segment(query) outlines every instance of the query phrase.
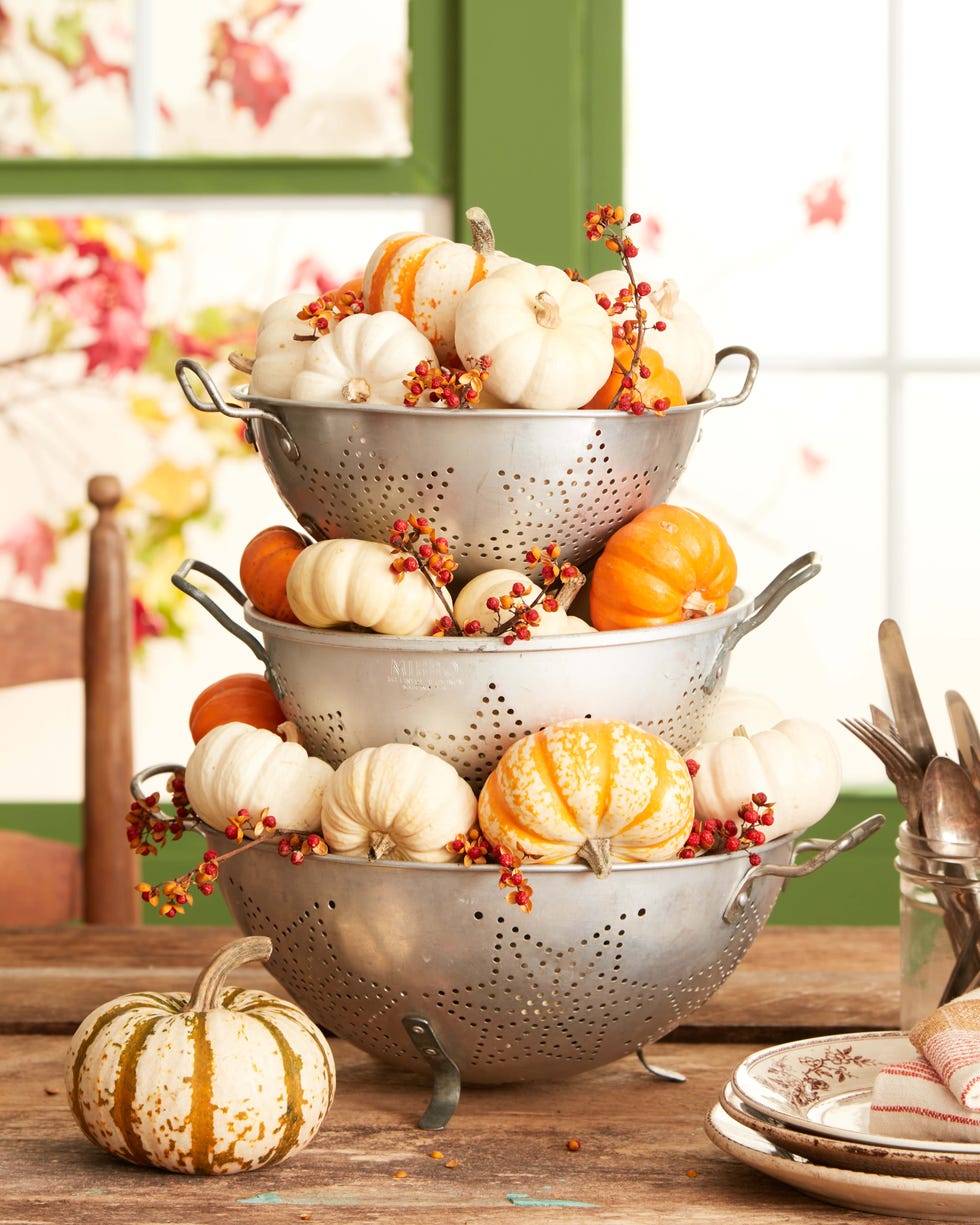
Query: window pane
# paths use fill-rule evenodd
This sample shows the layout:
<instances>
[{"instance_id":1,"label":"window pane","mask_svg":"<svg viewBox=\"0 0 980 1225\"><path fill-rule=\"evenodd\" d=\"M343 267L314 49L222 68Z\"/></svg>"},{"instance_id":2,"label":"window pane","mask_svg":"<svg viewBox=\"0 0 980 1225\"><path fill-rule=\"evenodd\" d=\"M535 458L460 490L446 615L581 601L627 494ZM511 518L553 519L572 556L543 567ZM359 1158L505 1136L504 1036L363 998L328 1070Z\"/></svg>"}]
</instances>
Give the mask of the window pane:
<instances>
[{"instance_id":1,"label":"window pane","mask_svg":"<svg viewBox=\"0 0 980 1225\"><path fill-rule=\"evenodd\" d=\"M980 594L976 457L980 452L980 376L934 375L910 375L905 383L901 417L904 462L896 474L903 513L897 528L902 546L901 588L902 627L939 750L955 756L944 705L945 690L959 689L976 710L980 710L980 652L977 648L977 621L975 611Z\"/></svg>"},{"instance_id":2,"label":"window pane","mask_svg":"<svg viewBox=\"0 0 980 1225\"><path fill-rule=\"evenodd\" d=\"M63 0L4 0L0 14L0 115L0 157L124 156L133 153L134 118L130 100L130 82L133 63L133 0L98 0L93 4L67 3Z\"/></svg>"},{"instance_id":3,"label":"window pane","mask_svg":"<svg viewBox=\"0 0 980 1225\"><path fill-rule=\"evenodd\" d=\"M902 98L899 112L902 143L899 201L903 223L901 250L905 279L902 341L911 355L964 357L978 364L976 286L980 278L980 243L976 221L975 129L980 110L980 83L976 71L976 48L980 39L980 9L949 0L923 5L906 1L902 5Z\"/></svg>"},{"instance_id":4,"label":"window pane","mask_svg":"<svg viewBox=\"0 0 980 1225\"><path fill-rule=\"evenodd\" d=\"M60 605L84 584L87 545L79 521L89 522L84 485L94 472L117 472L127 492L122 520L128 532L137 622L152 638L136 671L135 754L139 764L190 751L184 709L174 709L220 675L257 670L247 649L173 588L169 578L185 556L199 557L236 579L241 550L261 527L292 521L255 453L242 442L237 421L190 408L172 375L176 357L198 356L225 392L247 380L226 362L229 352L253 353L258 312L293 289L313 295L358 273L379 241L400 230L449 233L449 208L393 198L382 201L318 201L288 209L259 202L206 201L185 211L163 206L107 215L105 202L91 201L83 215L8 213L0 221L0 484L0 591L12 597ZM41 684L29 694L0 693L0 726L45 726L45 737L28 737L5 774L4 793L11 797L36 795L37 778L44 778L46 799L71 798L81 794L81 762L76 708L52 706L51 690ZM59 771L49 771L52 743L57 746Z\"/></svg>"},{"instance_id":5,"label":"window pane","mask_svg":"<svg viewBox=\"0 0 980 1225\"><path fill-rule=\"evenodd\" d=\"M883 348L885 323L885 257L886 52L884 0L828 0L811 19L803 19L797 6L757 0L710 0L668 5L626 0L626 107L625 205L643 214L646 224L637 235L643 272L653 281L672 276L722 344L746 343L767 357L876 353Z\"/></svg>"},{"instance_id":6,"label":"window pane","mask_svg":"<svg viewBox=\"0 0 980 1225\"><path fill-rule=\"evenodd\" d=\"M262 155L279 154L302 157L403 156L410 154L407 76L407 0L374 0L368 20L363 6L310 0L256 3L243 0L168 0L167 5L153 4L152 61L162 117L158 127L160 154Z\"/></svg>"},{"instance_id":7,"label":"window pane","mask_svg":"<svg viewBox=\"0 0 980 1225\"><path fill-rule=\"evenodd\" d=\"M884 701L876 643L877 626L884 615L886 542L886 444L885 380L882 376L767 374L763 371L748 401L706 415L703 432L671 501L708 515L723 527L739 562L739 585L749 594L758 594L785 565L811 549L822 556L823 570L795 592L733 650L727 684L772 695L786 716L797 715L820 720L836 734L850 783L884 781L875 759L836 724L840 716L865 714L869 702Z\"/></svg>"},{"instance_id":8,"label":"window pane","mask_svg":"<svg viewBox=\"0 0 980 1225\"><path fill-rule=\"evenodd\" d=\"M0 155L8 157L181 156L403 157L411 154L408 85L408 0L376 0L368 23L361 7L304 0L94 0L5 0L0 14Z\"/></svg>"}]
</instances>

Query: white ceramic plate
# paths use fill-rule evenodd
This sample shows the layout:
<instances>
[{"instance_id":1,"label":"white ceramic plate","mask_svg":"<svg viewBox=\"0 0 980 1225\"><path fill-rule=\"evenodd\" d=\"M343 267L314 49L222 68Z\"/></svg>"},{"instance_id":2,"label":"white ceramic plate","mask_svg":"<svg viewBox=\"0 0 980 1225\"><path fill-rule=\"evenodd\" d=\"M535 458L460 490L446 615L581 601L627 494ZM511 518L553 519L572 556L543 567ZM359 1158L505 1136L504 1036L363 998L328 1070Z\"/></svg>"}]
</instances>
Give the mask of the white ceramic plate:
<instances>
[{"instance_id":1,"label":"white ceramic plate","mask_svg":"<svg viewBox=\"0 0 980 1225\"><path fill-rule=\"evenodd\" d=\"M944 1142L895 1137L869 1132L872 1087L878 1070L892 1063L915 1058L917 1054L905 1035L896 1031L876 1031L820 1037L771 1047L755 1053L737 1067L730 1080L735 1091L748 1106L775 1121L803 1131L840 1140L930 1152L965 1154L980 1159L980 1144Z\"/></svg>"},{"instance_id":2,"label":"white ceramic plate","mask_svg":"<svg viewBox=\"0 0 980 1225\"><path fill-rule=\"evenodd\" d=\"M823 1165L869 1173L938 1179L980 1180L980 1154L925 1151L890 1144L838 1139L798 1129L778 1122L743 1101L729 1081L722 1092L719 1102L727 1114L776 1146Z\"/></svg>"},{"instance_id":3,"label":"white ceramic plate","mask_svg":"<svg viewBox=\"0 0 980 1225\"><path fill-rule=\"evenodd\" d=\"M715 1104L704 1123L706 1135L719 1149L749 1166L818 1199L845 1207L897 1218L949 1221L980 1220L980 1183L868 1173L825 1166L781 1149L728 1115L720 1104Z\"/></svg>"}]
</instances>

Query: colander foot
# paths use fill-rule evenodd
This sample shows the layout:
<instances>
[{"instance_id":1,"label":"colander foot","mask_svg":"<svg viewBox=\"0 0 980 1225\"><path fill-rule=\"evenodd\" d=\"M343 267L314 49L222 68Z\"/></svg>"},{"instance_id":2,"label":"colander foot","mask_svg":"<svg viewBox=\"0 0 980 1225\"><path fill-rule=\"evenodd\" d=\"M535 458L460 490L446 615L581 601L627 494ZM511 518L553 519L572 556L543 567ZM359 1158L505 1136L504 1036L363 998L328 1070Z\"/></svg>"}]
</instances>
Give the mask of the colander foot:
<instances>
[{"instance_id":1,"label":"colander foot","mask_svg":"<svg viewBox=\"0 0 980 1225\"><path fill-rule=\"evenodd\" d=\"M417 1128L436 1131L444 1129L458 1106L461 1088L461 1076L459 1068L444 1050L426 1018L417 1014L409 1014L402 1019L402 1023L415 1047L432 1069L433 1078L432 1093L429 1105L417 1123Z\"/></svg>"},{"instance_id":2,"label":"colander foot","mask_svg":"<svg viewBox=\"0 0 980 1225\"><path fill-rule=\"evenodd\" d=\"M641 1047L636 1047L636 1054L643 1067L653 1076L658 1079L674 1083L686 1083L687 1077L680 1073L648 1062Z\"/></svg>"}]
</instances>

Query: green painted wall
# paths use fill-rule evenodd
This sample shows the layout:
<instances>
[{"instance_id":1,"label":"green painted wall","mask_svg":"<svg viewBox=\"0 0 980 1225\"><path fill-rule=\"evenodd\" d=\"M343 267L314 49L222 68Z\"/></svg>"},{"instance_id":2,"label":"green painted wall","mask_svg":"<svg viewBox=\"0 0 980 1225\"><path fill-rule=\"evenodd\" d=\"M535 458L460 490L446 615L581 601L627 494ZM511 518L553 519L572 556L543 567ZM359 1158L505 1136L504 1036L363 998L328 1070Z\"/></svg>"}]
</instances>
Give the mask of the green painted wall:
<instances>
[{"instance_id":1,"label":"green painted wall","mask_svg":"<svg viewBox=\"0 0 980 1225\"><path fill-rule=\"evenodd\" d=\"M493 0L461 0L459 7L459 145L456 200L459 238L466 237L465 209L478 204L491 216L500 250L540 264L577 267L584 275L613 266L609 252L585 239L584 215L596 202L623 204L622 15L620 4L589 5L581 0Z\"/></svg>"}]
</instances>

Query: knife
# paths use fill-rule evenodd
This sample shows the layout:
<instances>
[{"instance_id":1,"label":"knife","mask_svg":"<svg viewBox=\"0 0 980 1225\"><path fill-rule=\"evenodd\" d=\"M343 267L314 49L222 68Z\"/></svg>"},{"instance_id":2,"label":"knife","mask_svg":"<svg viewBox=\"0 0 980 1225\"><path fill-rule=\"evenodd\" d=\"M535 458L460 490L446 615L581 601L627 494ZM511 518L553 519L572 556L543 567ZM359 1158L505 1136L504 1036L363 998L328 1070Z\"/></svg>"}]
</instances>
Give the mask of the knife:
<instances>
[{"instance_id":1,"label":"knife","mask_svg":"<svg viewBox=\"0 0 980 1225\"><path fill-rule=\"evenodd\" d=\"M894 620L886 619L879 626L879 650L894 721L905 746L923 770L938 753L930 731L899 626Z\"/></svg>"},{"instance_id":2,"label":"knife","mask_svg":"<svg viewBox=\"0 0 980 1225\"><path fill-rule=\"evenodd\" d=\"M964 698L956 691L948 691L944 695L960 763L974 777L974 759L980 752L980 734L971 711Z\"/></svg>"}]
</instances>

